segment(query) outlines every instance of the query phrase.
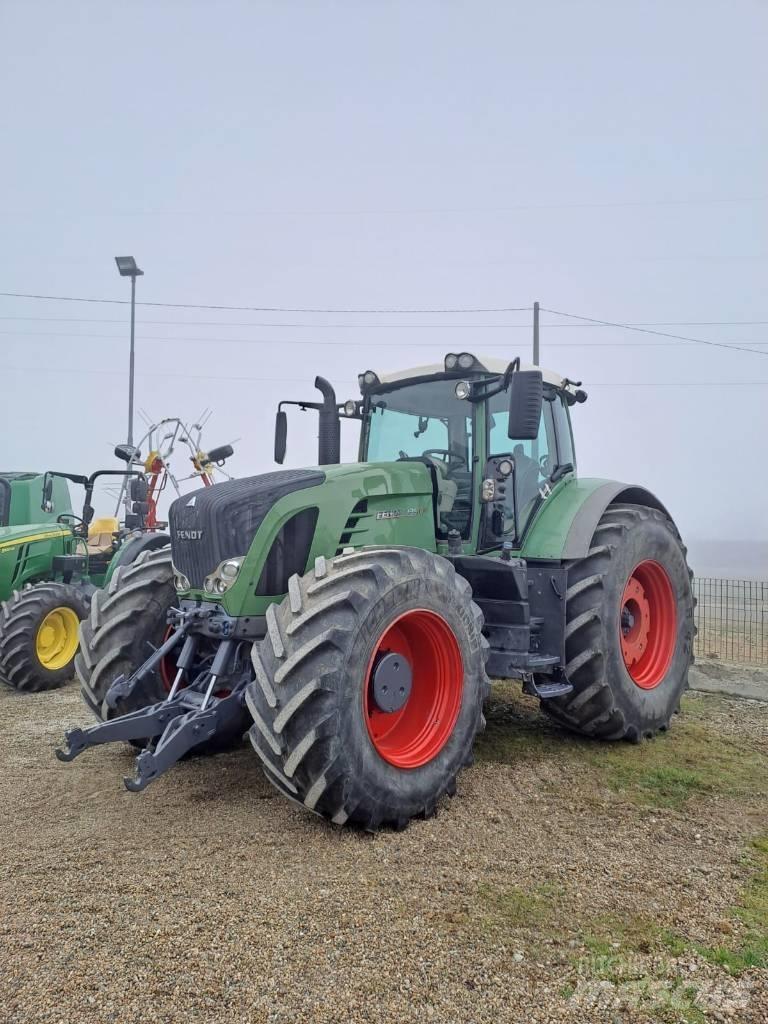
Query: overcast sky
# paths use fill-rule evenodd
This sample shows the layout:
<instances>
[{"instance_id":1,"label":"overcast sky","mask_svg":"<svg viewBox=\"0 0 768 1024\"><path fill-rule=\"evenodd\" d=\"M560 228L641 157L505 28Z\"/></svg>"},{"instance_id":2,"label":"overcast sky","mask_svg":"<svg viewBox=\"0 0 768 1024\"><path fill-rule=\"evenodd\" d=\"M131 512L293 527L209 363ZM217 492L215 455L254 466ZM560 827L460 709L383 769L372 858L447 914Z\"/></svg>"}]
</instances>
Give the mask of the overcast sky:
<instances>
[{"instance_id":1,"label":"overcast sky","mask_svg":"<svg viewBox=\"0 0 768 1024\"><path fill-rule=\"evenodd\" d=\"M661 324L659 331L758 348L764 355L672 341L542 314L542 363L583 382L591 397L574 414L580 473L646 483L668 504L686 537L768 540L766 445L768 436L767 5L749 0L465 2L169 2L97 3L0 0L1 291L125 300L129 283L118 277L112 256L132 253L145 271L138 298L156 302L265 307L446 309L544 306L600 319ZM136 404L156 418L175 414L192 420L208 404L215 412L205 435L210 446L240 437L234 467L239 476L271 468L273 417L277 398L311 398L314 373L331 378L341 399L354 395L357 372L428 362L458 348L510 358L530 351L529 313L399 315L231 312L139 307ZM2 469L89 469L113 464L109 446L126 434L127 306L0 298ZM290 421L288 465L313 461L315 421L296 413Z\"/></svg>"}]
</instances>

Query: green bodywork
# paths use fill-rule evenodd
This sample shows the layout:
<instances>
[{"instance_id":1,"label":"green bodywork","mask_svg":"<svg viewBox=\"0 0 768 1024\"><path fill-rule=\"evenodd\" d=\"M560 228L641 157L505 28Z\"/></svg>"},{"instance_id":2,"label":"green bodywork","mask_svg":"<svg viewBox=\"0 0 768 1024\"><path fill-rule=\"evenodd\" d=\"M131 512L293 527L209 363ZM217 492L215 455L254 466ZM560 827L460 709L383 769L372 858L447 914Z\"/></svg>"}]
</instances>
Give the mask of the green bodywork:
<instances>
[{"instance_id":1,"label":"green bodywork","mask_svg":"<svg viewBox=\"0 0 768 1024\"><path fill-rule=\"evenodd\" d=\"M21 525L55 523L58 515L73 513L69 490L66 480L54 477L52 495L52 510L48 512L42 510L42 503L44 474L19 472L7 473L0 472L0 528Z\"/></svg>"},{"instance_id":2,"label":"green bodywork","mask_svg":"<svg viewBox=\"0 0 768 1024\"><path fill-rule=\"evenodd\" d=\"M311 567L318 556L333 556L351 511L365 497L368 501L368 511L355 517L358 525L350 532L349 546L411 546L438 553L447 553L447 544L436 541L432 511L432 486L429 471L422 465L411 463L370 463L319 467L325 474L325 483L288 494L275 503L258 529L235 582L223 597L217 598L201 590L190 591L183 596L207 601L220 600L226 612L235 617L263 615L276 596L254 596L253 581L259 579L273 543L284 523L297 513L309 508L318 508L319 514L307 565ZM571 474L556 485L536 516L515 555L529 559L560 560L569 528L586 499L606 484L602 479L578 479ZM476 539L462 544L465 553L472 553ZM488 552L493 558L500 553ZM376 518L384 513L388 518Z\"/></svg>"},{"instance_id":3,"label":"green bodywork","mask_svg":"<svg viewBox=\"0 0 768 1024\"><path fill-rule=\"evenodd\" d=\"M67 481L55 478L52 496L52 509L48 512L42 510L43 486L44 474L30 473L0 473L0 600L6 600L14 590L18 590L27 584L50 578L52 559L57 556L75 553L76 541L69 527L56 522L57 515L73 513Z\"/></svg>"}]
</instances>

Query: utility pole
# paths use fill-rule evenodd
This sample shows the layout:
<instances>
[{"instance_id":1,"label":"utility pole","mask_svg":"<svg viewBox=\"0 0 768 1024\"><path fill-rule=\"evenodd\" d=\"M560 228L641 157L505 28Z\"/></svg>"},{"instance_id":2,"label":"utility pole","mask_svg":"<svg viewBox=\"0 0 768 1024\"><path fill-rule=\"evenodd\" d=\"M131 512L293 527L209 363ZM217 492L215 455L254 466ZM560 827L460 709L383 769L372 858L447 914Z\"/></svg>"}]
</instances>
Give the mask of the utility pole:
<instances>
[{"instance_id":1,"label":"utility pole","mask_svg":"<svg viewBox=\"0 0 768 1024\"><path fill-rule=\"evenodd\" d=\"M133 257L114 257L121 276L131 278L130 343L129 366L128 409L128 433L127 442L129 446L133 445L134 393L135 355L135 302L136 280L137 276L143 276L143 271L139 269Z\"/></svg>"},{"instance_id":2,"label":"utility pole","mask_svg":"<svg viewBox=\"0 0 768 1024\"><path fill-rule=\"evenodd\" d=\"M540 305L538 301L535 301L533 305L533 365L538 366L539 364L539 315Z\"/></svg>"},{"instance_id":3,"label":"utility pole","mask_svg":"<svg viewBox=\"0 0 768 1024\"><path fill-rule=\"evenodd\" d=\"M130 332L129 377L128 414L128 430L127 445L133 446L134 395L135 355L135 307L136 275L132 275L131 280L131 299Z\"/></svg>"}]
</instances>

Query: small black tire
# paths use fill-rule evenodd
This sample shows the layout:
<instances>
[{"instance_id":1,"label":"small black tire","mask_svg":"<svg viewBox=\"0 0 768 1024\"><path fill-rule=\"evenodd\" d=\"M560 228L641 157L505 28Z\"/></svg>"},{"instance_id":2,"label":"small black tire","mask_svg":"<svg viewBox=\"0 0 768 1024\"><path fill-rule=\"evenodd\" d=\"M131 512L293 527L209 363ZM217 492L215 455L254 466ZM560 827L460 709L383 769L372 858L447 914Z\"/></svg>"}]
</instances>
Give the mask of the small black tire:
<instances>
[{"instance_id":1,"label":"small black tire","mask_svg":"<svg viewBox=\"0 0 768 1024\"><path fill-rule=\"evenodd\" d=\"M679 710L681 697L688 686L688 672L693 660L693 640L695 635L692 573L686 562L686 551L674 523L662 511L641 505L609 505L596 527L587 556L569 565L566 604L565 676L575 687L569 695L540 702L543 711L560 724L580 734L607 740L625 739L636 743L668 728L673 715ZM667 667L653 685L645 688L633 680L622 653L621 618L626 585L638 566L649 561L660 566L671 585L675 606L674 627L669 629L670 654Z\"/></svg>"},{"instance_id":2,"label":"small black tire","mask_svg":"<svg viewBox=\"0 0 768 1024\"><path fill-rule=\"evenodd\" d=\"M2 603L0 614L0 678L19 692L33 693L56 689L73 680L76 649L77 624L88 615L88 601L82 589L72 585L45 581L15 592L8 600ZM50 622L58 621L58 629L62 631L62 640L57 652L53 648L48 659L41 653L39 642L41 628L51 629ZM70 630L76 631L71 638L66 637Z\"/></svg>"},{"instance_id":3,"label":"small black tire","mask_svg":"<svg viewBox=\"0 0 768 1024\"><path fill-rule=\"evenodd\" d=\"M104 721L165 698L167 691L158 669L146 688L147 700L141 703L122 701L114 711L105 704L105 696L112 683L121 674L129 675L149 657L153 648L160 646L167 631L167 612L177 601L173 580L170 546L144 552L131 564L118 566L106 588L94 592L88 617L82 622L80 630L80 649L74 662L83 701L98 720Z\"/></svg>"},{"instance_id":4,"label":"small black tire","mask_svg":"<svg viewBox=\"0 0 768 1024\"><path fill-rule=\"evenodd\" d=\"M362 549L333 559L317 558L313 571L290 579L287 597L267 610L267 636L251 650L255 677L246 690L246 702L253 717L250 739L263 764L265 775L284 795L338 825L352 823L371 831L385 825L403 829L413 817L431 817L443 795L455 793L457 773L472 761L475 736L485 725L481 708L490 691L485 668L489 645L482 635L483 615L472 599L471 587L446 559L416 548ZM461 689L442 744L428 762L409 768L398 767L380 754L369 733L365 692L378 643L397 618L422 611L441 619L450 629L449 642L461 653L453 677L461 679Z\"/></svg>"}]
</instances>

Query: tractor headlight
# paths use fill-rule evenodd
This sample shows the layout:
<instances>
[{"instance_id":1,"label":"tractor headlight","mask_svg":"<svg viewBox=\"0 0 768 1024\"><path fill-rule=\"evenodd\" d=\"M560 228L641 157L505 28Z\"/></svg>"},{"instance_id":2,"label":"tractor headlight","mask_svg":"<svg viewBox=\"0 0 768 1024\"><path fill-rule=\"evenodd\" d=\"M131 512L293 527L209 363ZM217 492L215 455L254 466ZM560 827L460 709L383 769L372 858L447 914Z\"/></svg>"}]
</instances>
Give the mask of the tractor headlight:
<instances>
[{"instance_id":1,"label":"tractor headlight","mask_svg":"<svg viewBox=\"0 0 768 1024\"><path fill-rule=\"evenodd\" d=\"M353 400L349 400L344 403L343 410L344 408L344 414L348 417L352 417L356 415L357 409L357 403Z\"/></svg>"},{"instance_id":2,"label":"tractor headlight","mask_svg":"<svg viewBox=\"0 0 768 1024\"><path fill-rule=\"evenodd\" d=\"M471 392L471 387L468 381L458 381L454 389L456 398L460 400L464 400L468 398Z\"/></svg>"},{"instance_id":3,"label":"tractor headlight","mask_svg":"<svg viewBox=\"0 0 768 1024\"><path fill-rule=\"evenodd\" d=\"M240 571L245 555L235 558L227 559L220 563L216 570L205 578L204 585L206 593L222 595L230 588L235 581Z\"/></svg>"},{"instance_id":4,"label":"tractor headlight","mask_svg":"<svg viewBox=\"0 0 768 1024\"><path fill-rule=\"evenodd\" d=\"M446 370L455 370L458 364L458 355L451 353L445 356L444 365Z\"/></svg>"},{"instance_id":5,"label":"tractor headlight","mask_svg":"<svg viewBox=\"0 0 768 1024\"><path fill-rule=\"evenodd\" d=\"M223 579L231 581L235 579L240 571L241 559L232 559L222 563L219 569L220 574Z\"/></svg>"},{"instance_id":6,"label":"tractor headlight","mask_svg":"<svg viewBox=\"0 0 768 1024\"><path fill-rule=\"evenodd\" d=\"M174 567L173 568L174 586L177 592L184 592L191 589L191 585L189 580L184 574L180 572Z\"/></svg>"},{"instance_id":7,"label":"tractor headlight","mask_svg":"<svg viewBox=\"0 0 768 1024\"><path fill-rule=\"evenodd\" d=\"M458 366L463 369L470 369L475 363L475 357L469 353L463 352L458 357Z\"/></svg>"}]
</instances>

